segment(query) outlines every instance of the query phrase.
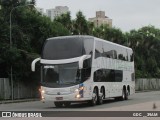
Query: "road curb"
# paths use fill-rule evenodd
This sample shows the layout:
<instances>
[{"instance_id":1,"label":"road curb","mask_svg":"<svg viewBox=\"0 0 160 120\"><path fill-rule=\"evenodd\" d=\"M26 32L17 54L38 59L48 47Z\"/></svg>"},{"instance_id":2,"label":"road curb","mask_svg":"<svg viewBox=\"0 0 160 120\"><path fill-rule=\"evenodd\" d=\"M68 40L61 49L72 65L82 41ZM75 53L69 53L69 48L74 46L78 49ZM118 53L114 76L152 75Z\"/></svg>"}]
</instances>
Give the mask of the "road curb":
<instances>
[{"instance_id":1,"label":"road curb","mask_svg":"<svg viewBox=\"0 0 160 120\"><path fill-rule=\"evenodd\" d=\"M144 90L140 91L135 91L135 93L140 93L145 92L149 92L160 91L158 90Z\"/></svg>"},{"instance_id":2,"label":"road curb","mask_svg":"<svg viewBox=\"0 0 160 120\"><path fill-rule=\"evenodd\" d=\"M22 99L18 100L10 100L0 101L0 104L7 104L14 103L27 102L35 101L39 101L41 99Z\"/></svg>"}]
</instances>

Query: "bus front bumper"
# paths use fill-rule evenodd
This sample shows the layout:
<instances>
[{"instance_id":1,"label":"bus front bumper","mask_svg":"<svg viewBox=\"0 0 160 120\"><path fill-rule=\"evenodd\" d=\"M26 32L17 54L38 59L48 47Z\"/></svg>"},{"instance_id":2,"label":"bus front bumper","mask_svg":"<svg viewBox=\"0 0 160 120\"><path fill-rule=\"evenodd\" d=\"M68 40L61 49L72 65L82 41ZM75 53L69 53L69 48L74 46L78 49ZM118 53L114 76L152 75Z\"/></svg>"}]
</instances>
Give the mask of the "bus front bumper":
<instances>
[{"instance_id":1,"label":"bus front bumper","mask_svg":"<svg viewBox=\"0 0 160 120\"><path fill-rule=\"evenodd\" d=\"M92 97L87 96L89 97L84 97L78 94L74 93L74 94L60 95L53 95L43 94L41 97L41 101L43 102L48 101L52 101L57 102L60 101L58 102L63 101L65 102L66 101L77 102L91 100Z\"/></svg>"}]
</instances>

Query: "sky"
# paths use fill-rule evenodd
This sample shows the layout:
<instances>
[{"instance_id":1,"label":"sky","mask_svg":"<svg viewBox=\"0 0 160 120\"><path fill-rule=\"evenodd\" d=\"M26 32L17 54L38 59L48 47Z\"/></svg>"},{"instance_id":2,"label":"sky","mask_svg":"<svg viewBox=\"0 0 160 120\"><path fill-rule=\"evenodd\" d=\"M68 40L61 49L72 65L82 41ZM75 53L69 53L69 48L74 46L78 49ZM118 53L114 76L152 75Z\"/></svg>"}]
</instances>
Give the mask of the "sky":
<instances>
[{"instance_id":1,"label":"sky","mask_svg":"<svg viewBox=\"0 0 160 120\"><path fill-rule=\"evenodd\" d=\"M113 20L113 26L120 29L124 32L127 32L133 29L137 29L136 30L144 26L152 25L156 27L156 28L160 28L160 0L36 0L36 7L44 8L44 12L46 9L55 8L55 6L68 6L71 13L72 19L74 19L76 15L76 14L79 10L82 11L88 21L88 18L96 17L95 16L96 11L105 11L106 16L107 16Z\"/></svg>"}]
</instances>

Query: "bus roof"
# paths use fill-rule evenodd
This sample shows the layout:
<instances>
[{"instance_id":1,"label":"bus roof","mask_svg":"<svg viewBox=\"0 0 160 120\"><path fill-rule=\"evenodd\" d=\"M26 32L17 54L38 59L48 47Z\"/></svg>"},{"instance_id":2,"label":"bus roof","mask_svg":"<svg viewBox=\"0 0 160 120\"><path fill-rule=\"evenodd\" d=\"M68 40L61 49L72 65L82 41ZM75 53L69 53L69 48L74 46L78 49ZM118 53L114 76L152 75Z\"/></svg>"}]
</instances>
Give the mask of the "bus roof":
<instances>
[{"instance_id":1,"label":"bus roof","mask_svg":"<svg viewBox=\"0 0 160 120\"><path fill-rule=\"evenodd\" d=\"M112 41L105 40L100 38L94 37L95 40L107 43L121 47L129 50L133 50L130 48L116 43L110 42Z\"/></svg>"},{"instance_id":2,"label":"bus roof","mask_svg":"<svg viewBox=\"0 0 160 120\"><path fill-rule=\"evenodd\" d=\"M61 39L66 38L87 38L94 39L94 37L93 36L85 35L73 35L71 36L61 36L49 38L47 40Z\"/></svg>"},{"instance_id":3,"label":"bus roof","mask_svg":"<svg viewBox=\"0 0 160 120\"><path fill-rule=\"evenodd\" d=\"M129 50L133 50L130 48L116 43L110 42L110 41L99 38L93 36L85 35L73 35L71 36L61 36L49 38L47 40L61 39L66 38L77 38L75 37L80 38L87 38L99 41L107 43L121 47Z\"/></svg>"}]
</instances>

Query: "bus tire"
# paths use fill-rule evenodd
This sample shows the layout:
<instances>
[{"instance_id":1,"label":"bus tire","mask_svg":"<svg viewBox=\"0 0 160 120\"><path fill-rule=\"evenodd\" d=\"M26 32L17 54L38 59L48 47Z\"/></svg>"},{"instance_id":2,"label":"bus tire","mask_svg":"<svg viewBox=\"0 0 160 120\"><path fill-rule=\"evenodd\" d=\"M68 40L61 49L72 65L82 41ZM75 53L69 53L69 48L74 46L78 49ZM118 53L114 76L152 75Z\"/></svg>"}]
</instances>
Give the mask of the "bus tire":
<instances>
[{"instance_id":1,"label":"bus tire","mask_svg":"<svg viewBox=\"0 0 160 120\"><path fill-rule=\"evenodd\" d=\"M124 88L122 91L122 96L120 98L121 101L125 100L126 94Z\"/></svg>"},{"instance_id":2,"label":"bus tire","mask_svg":"<svg viewBox=\"0 0 160 120\"><path fill-rule=\"evenodd\" d=\"M128 100L129 93L127 89L125 92L125 100Z\"/></svg>"},{"instance_id":3,"label":"bus tire","mask_svg":"<svg viewBox=\"0 0 160 120\"><path fill-rule=\"evenodd\" d=\"M130 94L126 91L128 90L123 89L122 92L122 96L118 97L115 97L115 100L117 101L121 100L120 101L128 100L128 95Z\"/></svg>"},{"instance_id":4,"label":"bus tire","mask_svg":"<svg viewBox=\"0 0 160 120\"><path fill-rule=\"evenodd\" d=\"M98 98L98 94L96 88L94 88L93 93L92 100L89 101L89 103L91 106L95 106L97 104Z\"/></svg>"},{"instance_id":5,"label":"bus tire","mask_svg":"<svg viewBox=\"0 0 160 120\"><path fill-rule=\"evenodd\" d=\"M98 103L99 105L103 104L103 100L105 99L105 91L103 87L102 87L100 91L101 92L101 96L100 94L98 98Z\"/></svg>"},{"instance_id":6,"label":"bus tire","mask_svg":"<svg viewBox=\"0 0 160 120\"><path fill-rule=\"evenodd\" d=\"M125 100L125 90L123 89L122 91L122 95L119 97L115 97L116 102L117 101L121 101Z\"/></svg>"},{"instance_id":7,"label":"bus tire","mask_svg":"<svg viewBox=\"0 0 160 120\"><path fill-rule=\"evenodd\" d=\"M63 103L61 102L54 102L55 106L58 108L63 107Z\"/></svg>"},{"instance_id":8,"label":"bus tire","mask_svg":"<svg viewBox=\"0 0 160 120\"><path fill-rule=\"evenodd\" d=\"M103 100L102 96L99 96L98 99L97 104L98 102L98 106L99 105L103 104Z\"/></svg>"}]
</instances>

